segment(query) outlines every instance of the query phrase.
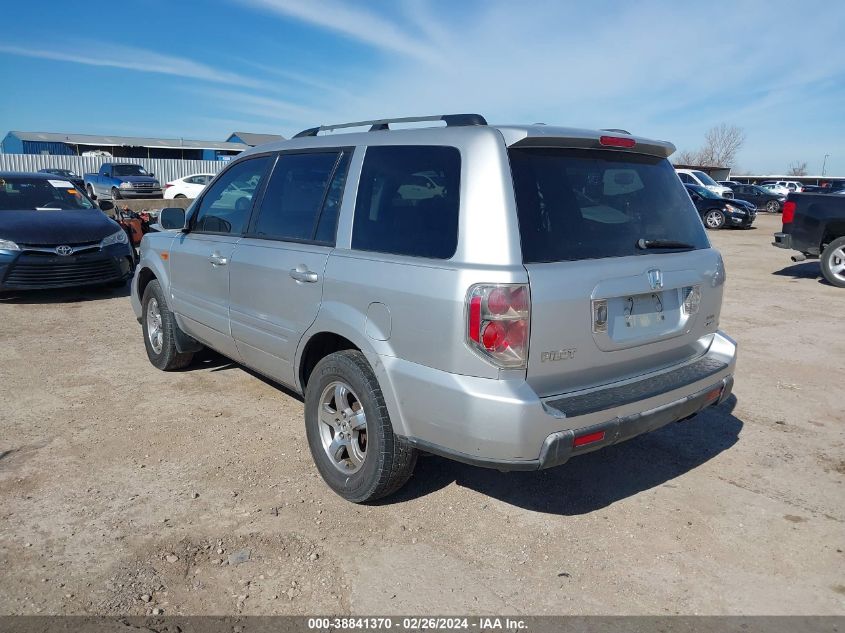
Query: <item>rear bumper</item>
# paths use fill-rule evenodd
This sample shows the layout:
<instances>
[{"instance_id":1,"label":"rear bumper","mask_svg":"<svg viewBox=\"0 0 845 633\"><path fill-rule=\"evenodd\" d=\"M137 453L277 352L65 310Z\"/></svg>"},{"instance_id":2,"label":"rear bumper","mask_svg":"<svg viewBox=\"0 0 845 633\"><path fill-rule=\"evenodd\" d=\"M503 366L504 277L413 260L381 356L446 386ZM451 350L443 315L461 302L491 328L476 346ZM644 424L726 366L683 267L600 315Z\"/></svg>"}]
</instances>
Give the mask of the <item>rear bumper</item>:
<instances>
[{"instance_id":1,"label":"rear bumper","mask_svg":"<svg viewBox=\"0 0 845 633\"><path fill-rule=\"evenodd\" d=\"M792 244L791 235L786 233L779 232L774 234L774 242L771 242L773 246L780 248L792 250Z\"/></svg>"},{"instance_id":2,"label":"rear bumper","mask_svg":"<svg viewBox=\"0 0 845 633\"><path fill-rule=\"evenodd\" d=\"M731 393L736 360L736 343L722 333L716 333L706 355L693 362L648 376L602 388L548 398L539 398L524 380L494 380L449 374L386 357L380 357L387 379L391 390L388 406L396 428L409 443L423 450L470 464L504 470L533 470L560 465L573 456L620 442L690 416L707 407L725 400ZM604 433L601 438L583 446L575 446L575 439L587 435ZM688 368L703 362L710 363L710 370L696 373Z\"/></svg>"}]
</instances>

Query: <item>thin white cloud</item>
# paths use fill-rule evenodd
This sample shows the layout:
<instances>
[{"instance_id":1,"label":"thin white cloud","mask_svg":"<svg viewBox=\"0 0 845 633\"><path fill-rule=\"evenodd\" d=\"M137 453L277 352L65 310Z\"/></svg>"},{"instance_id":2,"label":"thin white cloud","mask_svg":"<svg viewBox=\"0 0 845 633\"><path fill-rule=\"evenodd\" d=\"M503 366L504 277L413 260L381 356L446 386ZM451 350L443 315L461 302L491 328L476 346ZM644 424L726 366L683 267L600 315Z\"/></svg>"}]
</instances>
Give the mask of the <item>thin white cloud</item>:
<instances>
[{"instance_id":1,"label":"thin white cloud","mask_svg":"<svg viewBox=\"0 0 845 633\"><path fill-rule=\"evenodd\" d=\"M427 62L443 60L435 46L424 38L420 38L407 29L371 11L332 0L239 0L243 3L286 17L291 18L342 34L347 37L377 48L398 53Z\"/></svg>"},{"instance_id":2,"label":"thin white cloud","mask_svg":"<svg viewBox=\"0 0 845 633\"><path fill-rule=\"evenodd\" d=\"M356 99L330 104L305 96L320 120L337 121L446 112L479 111L492 121L536 122L589 127L622 127L641 134L666 138L685 148L699 145L708 126L724 121L746 127L751 135L740 160L745 164L765 165L776 160L771 148L784 125L811 126L800 114L825 108L814 87L845 72L845 51L835 27L845 19L845 10L819 2L805 8L808 12L823 11L831 18L805 34L797 32L788 47L778 38L755 38L752 46L746 33L726 31L716 39L696 6L662 2L614 4L612 11L599 11L594 5L538 0L529 11L516 2L485 2L444 13L440 4L436 13L426 1L401 5L393 18L377 17L362 9L345 9L332 2L305 3L297 0L239 0L372 45L383 50L405 53L386 57L376 68L361 69L351 81L348 64L342 77L321 77L355 84ZM758 15L788 4L750 2L731 7L731 23L761 26ZM809 148L815 143L807 131L802 144ZM840 125L836 142L845 143ZM403 43L396 43L395 34L404 34ZM786 151L801 153L800 145ZM790 99L782 95L787 85Z\"/></svg>"},{"instance_id":3,"label":"thin white cloud","mask_svg":"<svg viewBox=\"0 0 845 633\"><path fill-rule=\"evenodd\" d=\"M161 54L154 51L111 44L101 43L104 52L97 55L91 55L80 52L86 47L69 45L64 49L54 49L36 48L4 44L0 45L0 53L93 66L119 68L141 72L162 74L213 82L257 88L263 87L263 83L238 74L220 70L208 65L184 58Z\"/></svg>"}]
</instances>

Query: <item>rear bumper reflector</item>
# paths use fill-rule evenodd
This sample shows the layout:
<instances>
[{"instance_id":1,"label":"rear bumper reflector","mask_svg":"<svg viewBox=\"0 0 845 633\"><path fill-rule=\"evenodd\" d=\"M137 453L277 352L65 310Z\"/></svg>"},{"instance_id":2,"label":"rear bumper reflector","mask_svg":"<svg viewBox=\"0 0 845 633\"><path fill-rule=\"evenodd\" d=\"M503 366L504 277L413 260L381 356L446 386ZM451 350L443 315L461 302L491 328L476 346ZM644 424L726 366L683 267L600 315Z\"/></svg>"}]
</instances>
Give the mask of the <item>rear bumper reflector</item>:
<instances>
[{"instance_id":1,"label":"rear bumper reflector","mask_svg":"<svg viewBox=\"0 0 845 633\"><path fill-rule=\"evenodd\" d=\"M595 432L577 437L574 438L573 443L573 447L578 447L603 440L605 437L605 431L601 431Z\"/></svg>"}]
</instances>

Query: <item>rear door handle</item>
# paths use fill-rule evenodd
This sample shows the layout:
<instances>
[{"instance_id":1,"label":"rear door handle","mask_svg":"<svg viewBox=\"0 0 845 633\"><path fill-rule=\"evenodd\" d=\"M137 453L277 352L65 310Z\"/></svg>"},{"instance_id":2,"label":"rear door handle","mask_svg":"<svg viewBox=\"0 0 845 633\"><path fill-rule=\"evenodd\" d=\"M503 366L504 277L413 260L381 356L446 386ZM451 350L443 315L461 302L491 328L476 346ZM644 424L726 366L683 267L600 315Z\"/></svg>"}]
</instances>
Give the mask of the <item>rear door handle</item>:
<instances>
[{"instance_id":1,"label":"rear door handle","mask_svg":"<svg viewBox=\"0 0 845 633\"><path fill-rule=\"evenodd\" d=\"M295 280L300 282L315 283L318 281L318 273L308 270L291 269L289 275Z\"/></svg>"},{"instance_id":2,"label":"rear door handle","mask_svg":"<svg viewBox=\"0 0 845 633\"><path fill-rule=\"evenodd\" d=\"M216 254L210 256L208 261L214 266L223 266L228 263L228 259Z\"/></svg>"}]
</instances>

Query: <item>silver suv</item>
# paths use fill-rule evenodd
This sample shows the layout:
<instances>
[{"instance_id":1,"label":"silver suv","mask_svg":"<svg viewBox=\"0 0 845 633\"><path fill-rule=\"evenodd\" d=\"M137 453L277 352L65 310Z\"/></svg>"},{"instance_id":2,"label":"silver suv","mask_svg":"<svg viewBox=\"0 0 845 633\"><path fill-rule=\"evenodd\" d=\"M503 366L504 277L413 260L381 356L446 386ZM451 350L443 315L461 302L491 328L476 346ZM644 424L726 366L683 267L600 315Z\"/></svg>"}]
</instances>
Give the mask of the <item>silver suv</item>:
<instances>
[{"instance_id":1,"label":"silver suv","mask_svg":"<svg viewBox=\"0 0 845 633\"><path fill-rule=\"evenodd\" d=\"M306 129L291 140L252 148L225 167L187 211L165 208L159 221L165 230L144 236L131 298L151 363L164 371L184 367L204 345L303 394L307 439L318 470L332 490L354 503L373 500L396 491L409 479L420 451L501 470L539 470L688 417L729 397L737 345L718 329L725 273L720 254L711 247L695 208L667 159L675 147L618 131L591 131L545 126L489 126L479 115L446 115L416 119L446 123L422 129L389 129L396 119ZM359 133L325 133L356 125L371 128Z\"/></svg>"}]
</instances>

